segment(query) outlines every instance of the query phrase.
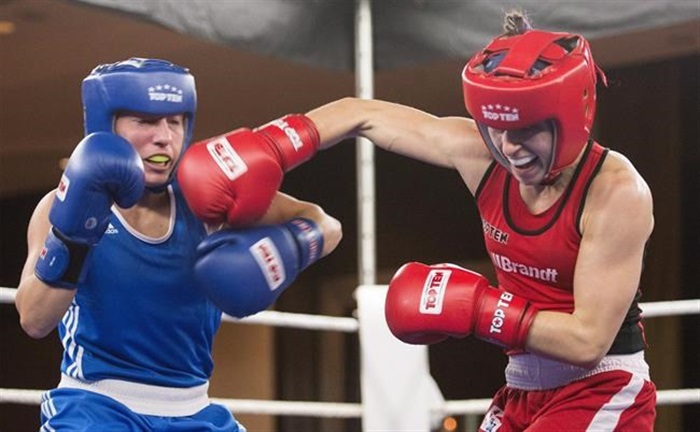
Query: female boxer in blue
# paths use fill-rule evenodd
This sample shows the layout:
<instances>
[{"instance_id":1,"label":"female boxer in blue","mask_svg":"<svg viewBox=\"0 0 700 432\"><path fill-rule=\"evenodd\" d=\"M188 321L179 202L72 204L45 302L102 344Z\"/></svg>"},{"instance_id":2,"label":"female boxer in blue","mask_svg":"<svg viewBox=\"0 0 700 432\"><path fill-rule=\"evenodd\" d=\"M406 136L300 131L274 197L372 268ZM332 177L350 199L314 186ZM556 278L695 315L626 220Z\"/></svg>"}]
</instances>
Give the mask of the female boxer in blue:
<instances>
[{"instance_id":1,"label":"female boxer in blue","mask_svg":"<svg viewBox=\"0 0 700 432\"><path fill-rule=\"evenodd\" d=\"M35 210L28 228L28 255L16 297L22 327L30 336L41 339L57 327L64 349L59 387L45 393L41 407L42 431L108 430L245 431L225 407L210 403L207 390L213 366L211 347L223 311L241 317L267 308L304 268L334 249L342 237L340 223L317 206L277 192L284 167L257 167L259 134L281 149L280 155L303 144L315 150L319 135L297 116L284 123L294 130L281 133L272 125L242 137L234 133L215 140L218 148L239 156L246 169L232 180L224 169L191 169L188 175L176 181L176 169L192 137L196 107L195 80L186 69L162 60L133 59L97 67L82 83L86 135L73 152L57 189L48 193ZM210 162L214 155L197 151L186 163L196 168ZM188 204L181 190L199 190L208 198ZM302 138L291 146L283 138L294 132L295 124ZM216 227L204 222L222 219ZM215 206L220 202L230 203L222 209ZM260 260L263 251L268 260Z\"/></svg>"}]
</instances>

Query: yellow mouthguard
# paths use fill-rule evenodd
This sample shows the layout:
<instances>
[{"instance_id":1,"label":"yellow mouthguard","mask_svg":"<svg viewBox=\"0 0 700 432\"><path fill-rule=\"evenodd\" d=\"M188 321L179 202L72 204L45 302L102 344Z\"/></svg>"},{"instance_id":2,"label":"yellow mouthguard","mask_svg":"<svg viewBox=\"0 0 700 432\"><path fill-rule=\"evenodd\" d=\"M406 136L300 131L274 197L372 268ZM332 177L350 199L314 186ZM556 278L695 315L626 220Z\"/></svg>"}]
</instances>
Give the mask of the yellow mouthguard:
<instances>
[{"instance_id":1,"label":"yellow mouthguard","mask_svg":"<svg viewBox=\"0 0 700 432\"><path fill-rule=\"evenodd\" d=\"M167 156L163 155L155 155L153 156L146 159L146 160L150 162L157 163L165 163L169 161L171 159Z\"/></svg>"}]
</instances>

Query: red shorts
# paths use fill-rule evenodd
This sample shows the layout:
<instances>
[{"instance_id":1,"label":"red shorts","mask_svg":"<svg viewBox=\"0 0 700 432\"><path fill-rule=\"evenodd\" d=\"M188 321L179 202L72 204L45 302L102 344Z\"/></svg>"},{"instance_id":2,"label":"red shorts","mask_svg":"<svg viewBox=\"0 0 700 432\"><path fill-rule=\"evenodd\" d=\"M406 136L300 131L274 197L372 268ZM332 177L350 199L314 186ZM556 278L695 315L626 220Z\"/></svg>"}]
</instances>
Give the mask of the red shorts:
<instances>
[{"instance_id":1,"label":"red shorts","mask_svg":"<svg viewBox=\"0 0 700 432\"><path fill-rule=\"evenodd\" d=\"M654 384L643 377L620 370L615 370L596 374L557 388L546 390L522 390L505 386L497 392L479 430L486 432L505 432L524 431L533 432L570 431L609 431L620 432L624 431L637 432L653 431L655 417L656 391Z\"/></svg>"}]
</instances>

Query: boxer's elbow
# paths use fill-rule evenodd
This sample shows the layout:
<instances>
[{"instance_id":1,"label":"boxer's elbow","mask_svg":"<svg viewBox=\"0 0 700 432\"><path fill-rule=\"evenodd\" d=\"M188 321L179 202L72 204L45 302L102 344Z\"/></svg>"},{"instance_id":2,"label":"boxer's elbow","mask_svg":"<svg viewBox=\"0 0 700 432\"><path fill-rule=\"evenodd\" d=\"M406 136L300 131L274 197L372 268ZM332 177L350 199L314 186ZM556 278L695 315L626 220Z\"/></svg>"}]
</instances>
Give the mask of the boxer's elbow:
<instances>
[{"instance_id":1,"label":"boxer's elbow","mask_svg":"<svg viewBox=\"0 0 700 432\"><path fill-rule=\"evenodd\" d=\"M25 297L23 290L18 290L18 295L16 296L15 305L19 315L19 322L22 329L27 335L35 339L40 339L46 336L55 329L62 316L60 312L47 309L44 304L31 301L31 296Z\"/></svg>"},{"instance_id":2,"label":"boxer's elbow","mask_svg":"<svg viewBox=\"0 0 700 432\"><path fill-rule=\"evenodd\" d=\"M330 254L339 244L342 239L343 235L342 225L340 221L330 216L326 215L322 225L322 230L324 241L323 256Z\"/></svg>"},{"instance_id":3,"label":"boxer's elbow","mask_svg":"<svg viewBox=\"0 0 700 432\"><path fill-rule=\"evenodd\" d=\"M610 347L611 343L607 338L589 331L585 331L574 339L576 341L571 352L569 362L576 366L588 369L592 369L600 363L607 353Z\"/></svg>"},{"instance_id":4,"label":"boxer's elbow","mask_svg":"<svg viewBox=\"0 0 700 432\"><path fill-rule=\"evenodd\" d=\"M587 369L592 369L595 367L601 362L605 355L605 351L597 350L593 347L588 350L584 349L579 355L572 360L572 364L579 367Z\"/></svg>"},{"instance_id":5,"label":"boxer's elbow","mask_svg":"<svg viewBox=\"0 0 700 432\"><path fill-rule=\"evenodd\" d=\"M56 326L56 323L47 323L42 320L33 318L27 314L20 314L20 325L22 329L26 334L32 338L37 339L43 338L53 331Z\"/></svg>"}]
</instances>

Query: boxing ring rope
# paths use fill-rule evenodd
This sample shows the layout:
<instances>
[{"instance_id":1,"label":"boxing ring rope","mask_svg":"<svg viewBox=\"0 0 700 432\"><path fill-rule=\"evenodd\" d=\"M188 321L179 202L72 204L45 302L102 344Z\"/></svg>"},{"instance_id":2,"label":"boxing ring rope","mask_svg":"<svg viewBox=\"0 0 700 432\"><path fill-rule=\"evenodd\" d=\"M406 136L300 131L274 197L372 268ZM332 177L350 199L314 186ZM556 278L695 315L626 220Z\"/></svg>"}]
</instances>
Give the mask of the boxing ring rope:
<instances>
[{"instance_id":1,"label":"boxing ring rope","mask_svg":"<svg viewBox=\"0 0 700 432\"><path fill-rule=\"evenodd\" d=\"M303 401L273 401L265 400L212 398L213 402L226 406L236 414L245 414L339 418L362 418L364 413L362 403L346 403ZM348 333L357 333L360 327L358 319L349 317L338 317L270 311L264 311L256 315L242 319L237 319L226 315L222 315L222 321L235 324L264 325L323 331L336 331ZM686 300L640 303L645 318L685 315L700 315L700 299ZM490 398L480 399L446 401L436 406L431 406L431 413L436 416L463 415L478 415L486 412L490 403ZM657 405L700 404L700 389L657 390ZM40 405L42 390L0 388L0 403L10 403L32 405ZM0 287L0 303L10 304L14 302L16 292L14 288Z\"/></svg>"},{"instance_id":2,"label":"boxing ring rope","mask_svg":"<svg viewBox=\"0 0 700 432\"><path fill-rule=\"evenodd\" d=\"M356 333L359 329L359 324L357 319L348 317L336 317L284 312L274 311L264 311L241 320L224 314L222 316L222 321L245 324L262 325L267 325L279 327L287 327L301 329L325 331L334 331L350 333Z\"/></svg>"},{"instance_id":3,"label":"boxing ring rope","mask_svg":"<svg viewBox=\"0 0 700 432\"><path fill-rule=\"evenodd\" d=\"M330 418L361 418L363 413L361 403L344 403L305 401L273 401L267 400L211 398L212 402L226 406L233 412L238 414L321 417ZM432 408L432 412L437 416L460 415L476 415L486 413L492 398L479 399L447 401L441 406ZM681 389L677 390L657 390L657 406L671 405L696 404L700 403L700 389ZM27 405L40 405L41 397L45 390L18 389L0 388L0 403L11 403Z\"/></svg>"},{"instance_id":4,"label":"boxing ring rope","mask_svg":"<svg viewBox=\"0 0 700 432\"><path fill-rule=\"evenodd\" d=\"M224 314L222 320L228 322L298 328L302 329L336 331L351 333L357 332L359 325L356 318L344 317L335 317L307 314L272 311L267 310L243 319L234 318ZM643 309L643 317L646 318L681 315L693 315L700 314L700 299L689 299L687 300L667 301L640 303L639 307ZM0 303L14 303L16 288L0 287Z\"/></svg>"}]
</instances>

